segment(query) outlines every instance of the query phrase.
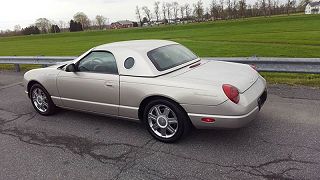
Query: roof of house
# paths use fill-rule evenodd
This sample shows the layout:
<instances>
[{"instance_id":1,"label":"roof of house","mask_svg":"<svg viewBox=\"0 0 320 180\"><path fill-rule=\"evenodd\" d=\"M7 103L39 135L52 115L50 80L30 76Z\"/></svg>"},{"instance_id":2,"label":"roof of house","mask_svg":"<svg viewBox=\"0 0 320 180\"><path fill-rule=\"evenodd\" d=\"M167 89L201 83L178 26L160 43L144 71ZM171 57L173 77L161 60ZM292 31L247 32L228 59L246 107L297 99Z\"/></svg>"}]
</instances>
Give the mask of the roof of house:
<instances>
[{"instance_id":1,"label":"roof of house","mask_svg":"<svg viewBox=\"0 0 320 180\"><path fill-rule=\"evenodd\" d=\"M128 20L121 20L123 21L118 21L114 23L118 23L122 25L129 25L133 24L133 22Z\"/></svg>"},{"instance_id":2,"label":"roof of house","mask_svg":"<svg viewBox=\"0 0 320 180\"><path fill-rule=\"evenodd\" d=\"M320 6L320 1L316 2L310 2L309 4L311 7Z\"/></svg>"}]
</instances>

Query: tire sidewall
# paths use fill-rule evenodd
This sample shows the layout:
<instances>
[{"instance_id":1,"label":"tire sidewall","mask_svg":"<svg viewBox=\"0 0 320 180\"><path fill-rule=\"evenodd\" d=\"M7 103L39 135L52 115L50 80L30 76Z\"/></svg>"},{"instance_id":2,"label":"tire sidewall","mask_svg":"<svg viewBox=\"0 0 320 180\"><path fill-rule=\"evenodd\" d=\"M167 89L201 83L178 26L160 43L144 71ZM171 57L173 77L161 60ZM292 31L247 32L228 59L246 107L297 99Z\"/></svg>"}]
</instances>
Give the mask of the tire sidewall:
<instances>
[{"instance_id":1,"label":"tire sidewall","mask_svg":"<svg viewBox=\"0 0 320 180\"><path fill-rule=\"evenodd\" d=\"M51 98L49 94L44 87L39 84L34 84L30 89L30 99L33 106L36 111L40 114L46 116L50 115L54 113L55 107L54 103L53 103ZM32 98L32 94L34 90L35 89L37 88L41 89L44 93L48 101L48 107L47 111L43 112L39 111L37 107L35 105Z\"/></svg>"},{"instance_id":2,"label":"tire sidewall","mask_svg":"<svg viewBox=\"0 0 320 180\"><path fill-rule=\"evenodd\" d=\"M143 122L148 131L153 137L162 142L169 143L170 143L174 142L178 140L189 130L188 125L188 118L186 114L182 108L177 105L177 104L167 100L161 99L156 99L158 100L154 100L147 104L147 105L145 108L143 116ZM148 114L151 108L156 105L163 105L167 106L174 112L177 117L178 124L178 128L176 134L173 136L169 138L163 138L155 134L149 125L148 120Z\"/></svg>"}]
</instances>

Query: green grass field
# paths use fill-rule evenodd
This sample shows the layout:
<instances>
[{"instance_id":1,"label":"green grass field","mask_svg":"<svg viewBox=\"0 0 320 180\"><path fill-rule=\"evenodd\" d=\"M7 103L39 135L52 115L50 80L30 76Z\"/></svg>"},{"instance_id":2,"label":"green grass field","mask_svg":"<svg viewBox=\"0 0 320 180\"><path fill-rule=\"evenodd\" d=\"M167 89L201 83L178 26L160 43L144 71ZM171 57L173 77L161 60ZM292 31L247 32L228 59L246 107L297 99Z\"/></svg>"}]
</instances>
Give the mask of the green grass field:
<instances>
[{"instance_id":1,"label":"green grass field","mask_svg":"<svg viewBox=\"0 0 320 180\"><path fill-rule=\"evenodd\" d=\"M293 15L289 16L276 16L268 18L261 17L237 20L211 22L182 25L176 25L146 28L84 32L41 35L0 38L0 56L35 56L39 55L50 56L62 56L67 55L76 56L97 45L117 41L139 39L166 39L176 41L188 47L200 56L205 57L225 57L248 56L285 57L320 57L320 15ZM320 86L320 75L313 75L310 82L310 77L306 75L294 75L272 74L266 73L263 75L271 80L269 82L295 84L295 80L299 79L300 84L316 86ZM303 83L305 77L307 83ZM286 82L281 81L282 78Z\"/></svg>"}]
</instances>

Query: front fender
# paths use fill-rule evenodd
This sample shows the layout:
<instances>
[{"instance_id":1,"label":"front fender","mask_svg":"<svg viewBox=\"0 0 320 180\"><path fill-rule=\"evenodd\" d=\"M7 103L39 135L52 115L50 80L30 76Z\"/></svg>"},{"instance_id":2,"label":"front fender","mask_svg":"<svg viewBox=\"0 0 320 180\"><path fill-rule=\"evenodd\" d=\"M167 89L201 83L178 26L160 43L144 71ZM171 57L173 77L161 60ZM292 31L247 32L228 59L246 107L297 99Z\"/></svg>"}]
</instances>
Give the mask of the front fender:
<instances>
[{"instance_id":1,"label":"front fender","mask_svg":"<svg viewBox=\"0 0 320 180\"><path fill-rule=\"evenodd\" d=\"M36 82L42 85L47 91L51 96L59 96L58 90L56 84L56 80L57 76L60 71L61 70L56 69L46 68L40 68L42 69L37 69L31 70L25 73L24 76L24 83L25 91L29 91L28 87L30 84L28 83L35 82Z\"/></svg>"}]
</instances>

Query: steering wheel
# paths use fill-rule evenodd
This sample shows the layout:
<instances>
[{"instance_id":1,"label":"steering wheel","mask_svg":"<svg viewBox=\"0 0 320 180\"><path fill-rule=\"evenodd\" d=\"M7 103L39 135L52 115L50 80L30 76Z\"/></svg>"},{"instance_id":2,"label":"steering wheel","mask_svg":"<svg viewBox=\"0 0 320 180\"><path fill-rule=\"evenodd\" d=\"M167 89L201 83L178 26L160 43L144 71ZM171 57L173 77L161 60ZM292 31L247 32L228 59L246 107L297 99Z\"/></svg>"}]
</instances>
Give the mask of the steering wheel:
<instances>
[{"instance_id":1,"label":"steering wheel","mask_svg":"<svg viewBox=\"0 0 320 180\"><path fill-rule=\"evenodd\" d=\"M81 70L84 71L91 71L95 68L94 67L103 63L103 60L99 58L95 58L91 60L83 63L82 65L78 67L81 72Z\"/></svg>"},{"instance_id":2,"label":"steering wheel","mask_svg":"<svg viewBox=\"0 0 320 180\"><path fill-rule=\"evenodd\" d=\"M99 58L94 58L91 62L90 60L91 65L99 65L103 63L103 60Z\"/></svg>"}]
</instances>

